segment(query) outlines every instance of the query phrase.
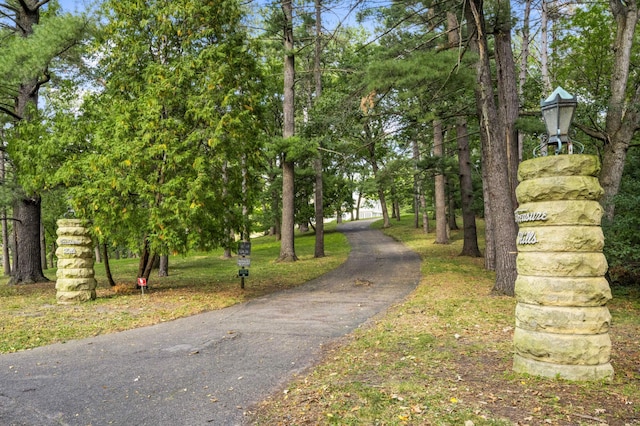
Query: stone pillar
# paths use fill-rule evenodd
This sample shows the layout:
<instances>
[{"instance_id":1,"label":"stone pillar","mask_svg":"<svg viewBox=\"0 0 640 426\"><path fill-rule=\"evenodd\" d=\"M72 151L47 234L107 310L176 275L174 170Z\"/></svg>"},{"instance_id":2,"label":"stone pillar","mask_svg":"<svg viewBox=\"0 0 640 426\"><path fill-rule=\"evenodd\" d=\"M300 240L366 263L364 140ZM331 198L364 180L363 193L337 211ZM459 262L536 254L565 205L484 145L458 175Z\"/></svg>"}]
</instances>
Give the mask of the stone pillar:
<instances>
[{"instance_id":1,"label":"stone pillar","mask_svg":"<svg viewBox=\"0 0 640 426\"><path fill-rule=\"evenodd\" d=\"M94 264L92 242L85 221L77 219L61 219L57 221L58 227L57 232L58 238L56 242L58 246L56 252L57 260L57 269L56 296L58 304L69 304L96 299L96 281L94 277Z\"/></svg>"},{"instance_id":2,"label":"stone pillar","mask_svg":"<svg viewBox=\"0 0 640 426\"><path fill-rule=\"evenodd\" d=\"M611 292L607 281L604 277L608 266L602 251L604 239L600 224L603 211L598 201L603 192L597 178L600 168L598 158L590 155L557 155L536 158L522 162L518 171L519 184L516 193L519 204L514 216L519 225L517 267L518 275L515 286L517 300L514 339L515 351L513 369L517 372L549 377L559 377L571 380L589 380L612 379L614 370L610 364L611 341L608 333L611 317L606 304L611 298Z\"/></svg>"}]
</instances>

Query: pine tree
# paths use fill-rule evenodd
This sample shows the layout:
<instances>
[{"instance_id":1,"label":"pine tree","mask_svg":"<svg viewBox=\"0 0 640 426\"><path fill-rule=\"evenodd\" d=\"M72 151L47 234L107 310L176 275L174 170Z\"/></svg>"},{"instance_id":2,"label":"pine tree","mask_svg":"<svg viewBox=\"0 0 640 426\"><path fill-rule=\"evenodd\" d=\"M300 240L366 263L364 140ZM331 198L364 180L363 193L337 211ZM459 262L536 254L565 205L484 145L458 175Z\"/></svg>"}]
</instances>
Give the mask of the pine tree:
<instances>
[{"instance_id":1,"label":"pine tree","mask_svg":"<svg viewBox=\"0 0 640 426\"><path fill-rule=\"evenodd\" d=\"M48 280L42 272L40 240L42 177L35 172L48 162L46 153L42 152L41 142L46 131L39 109L39 97L42 86L50 82L56 70L54 61L64 57L82 38L87 25L82 17L58 14L57 2L46 0L8 0L0 5L0 80L0 111L11 126L6 133L6 150L14 167L20 188L15 195L13 214L17 245L16 250L16 261L10 283L30 283Z\"/></svg>"}]
</instances>

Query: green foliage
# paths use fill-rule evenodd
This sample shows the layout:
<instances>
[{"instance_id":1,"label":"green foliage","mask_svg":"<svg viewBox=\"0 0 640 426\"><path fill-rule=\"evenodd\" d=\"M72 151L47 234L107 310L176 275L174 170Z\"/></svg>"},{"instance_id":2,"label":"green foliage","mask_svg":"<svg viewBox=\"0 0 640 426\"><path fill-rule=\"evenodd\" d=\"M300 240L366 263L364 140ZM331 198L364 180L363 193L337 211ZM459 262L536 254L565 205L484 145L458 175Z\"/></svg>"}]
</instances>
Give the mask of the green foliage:
<instances>
[{"instance_id":1,"label":"green foliage","mask_svg":"<svg viewBox=\"0 0 640 426\"><path fill-rule=\"evenodd\" d=\"M14 87L33 78L41 78L55 58L82 39L87 25L83 17L68 14L60 15L53 13L44 13L40 24L35 27L33 33L28 37L22 37L16 32L9 33L5 28L4 36L0 45L0 78L3 82L4 91L7 86ZM3 9L9 6L0 6Z\"/></svg>"},{"instance_id":2,"label":"green foliage","mask_svg":"<svg viewBox=\"0 0 640 426\"><path fill-rule=\"evenodd\" d=\"M67 122L64 116L69 110L71 96L77 99L77 92L70 93L69 86L74 74L70 68L72 56L82 50L82 42L90 25L85 17L66 14L60 16L57 2L51 2L40 14L39 23L33 27L33 33L23 36L17 26L7 25L1 28L0 59L0 107L12 125L7 125L3 137L10 160L16 187L21 187L21 192L29 195L38 194L50 189L56 185L56 172L67 153L66 140L61 140L60 132ZM35 88L35 99L45 91L45 101L41 107L28 102L21 118L16 108L16 97L26 95L19 90L22 84L33 84L34 80L38 82ZM20 6L15 1L0 5L3 19L8 20Z\"/></svg>"},{"instance_id":3,"label":"green foliage","mask_svg":"<svg viewBox=\"0 0 640 426\"><path fill-rule=\"evenodd\" d=\"M612 222L603 224L605 235L605 246L604 251L609 264L611 278L615 283L639 285L640 281L640 232L640 217L638 213L640 209L640 153L636 150L629 151L619 194L615 197L615 217Z\"/></svg>"},{"instance_id":4,"label":"green foliage","mask_svg":"<svg viewBox=\"0 0 640 426\"><path fill-rule=\"evenodd\" d=\"M193 247L214 247L227 242L230 230L241 231L247 223L241 206L250 206L259 181L256 177L260 139L257 134L260 115L257 65L246 37L239 24L243 14L237 2L159 1L143 3L133 1L111 1L104 4L107 21L97 47L105 85L104 90L84 102L84 116L78 118L80 126L92 129L82 137L89 140L89 149L79 160L67 163L65 172L76 214L91 219L97 236L102 240L126 245L134 251L146 240L154 252L184 252ZM241 186L246 172L246 192ZM77 178L91 175L91 180Z\"/></svg>"},{"instance_id":5,"label":"green foliage","mask_svg":"<svg viewBox=\"0 0 640 426\"><path fill-rule=\"evenodd\" d=\"M575 121L589 127L600 129L604 128L607 107L610 94L609 86L613 68L614 54L612 48L615 36L615 25L607 4L595 2L588 5L584 8L577 8L573 15L560 21L563 31L558 31L558 36L551 46L553 52L552 61L554 65L553 70L555 80L561 83L562 87L578 97L579 101ZM632 63L636 63L640 57L637 49L632 58ZM590 142L586 135L580 135L578 140L583 142Z\"/></svg>"}]
</instances>

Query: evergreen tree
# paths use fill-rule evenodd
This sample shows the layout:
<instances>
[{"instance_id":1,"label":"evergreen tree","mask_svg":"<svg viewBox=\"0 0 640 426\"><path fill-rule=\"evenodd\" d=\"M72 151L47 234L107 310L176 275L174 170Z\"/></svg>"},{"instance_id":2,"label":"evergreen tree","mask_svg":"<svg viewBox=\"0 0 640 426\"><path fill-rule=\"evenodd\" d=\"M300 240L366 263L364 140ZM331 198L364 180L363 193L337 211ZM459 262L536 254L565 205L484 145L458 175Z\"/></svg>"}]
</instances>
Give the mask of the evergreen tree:
<instances>
[{"instance_id":1,"label":"evergreen tree","mask_svg":"<svg viewBox=\"0 0 640 426\"><path fill-rule=\"evenodd\" d=\"M0 111L11 126L5 134L6 151L13 166L19 188L15 194L13 216L17 243L14 269L10 283L29 283L47 280L42 271L40 238L42 193L46 188L47 169L53 165L50 155L58 155L49 137L39 103L41 88L55 77L58 70L56 60L64 59L83 38L87 24L82 17L59 13L58 2L46 0L8 0L0 5L0 81Z\"/></svg>"}]
</instances>

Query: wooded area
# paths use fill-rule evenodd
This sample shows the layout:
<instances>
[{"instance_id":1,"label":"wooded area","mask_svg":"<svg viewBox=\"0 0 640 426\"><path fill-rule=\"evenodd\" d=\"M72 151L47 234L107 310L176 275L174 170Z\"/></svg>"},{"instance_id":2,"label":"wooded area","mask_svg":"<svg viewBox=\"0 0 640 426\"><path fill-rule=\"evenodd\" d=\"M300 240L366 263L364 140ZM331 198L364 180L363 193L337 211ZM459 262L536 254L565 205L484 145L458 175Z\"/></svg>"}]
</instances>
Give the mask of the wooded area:
<instances>
[{"instance_id":1,"label":"wooded area","mask_svg":"<svg viewBox=\"0 0 640 426\"><path fill-rule=\"evenodd\" d=\"M385 228L403 213L413 213L415 227L436 234L436 243L447 244L460 216L464 230L463 256L485 256L485 267L496 272L495 293L514 295L517 226L514 219L517 163L530 157L545 133L539 104L557 85L576 95L579 101L571 136L602 161L600 181L604 191L606 253L613 281L636 284L640 275L639 225L640 179L637 129L640 124L640 74L634 65L640 57L637 29L640 12L636 1L572 2L520 0L508 2L466 0L369 2L365 0L264 1L104 0L96 10L68 13L54 0L7 0L0 5L0 90L3 268L13 284L45 281L44 271L54 264L56 220L65 216L89 219L100 258L129 254L140 258L139 275L148 278L155 262L168 274L168 255L223 246L230 257L238 240L248 241L252 233L268 233L281 240L280 261L296 261L294 230L316 231L316 257L324 256L322 218L357 219L362 199L379 202ZM480 252L475 219L485 220L484 251Z\"/></svg>"}]
</instances>

